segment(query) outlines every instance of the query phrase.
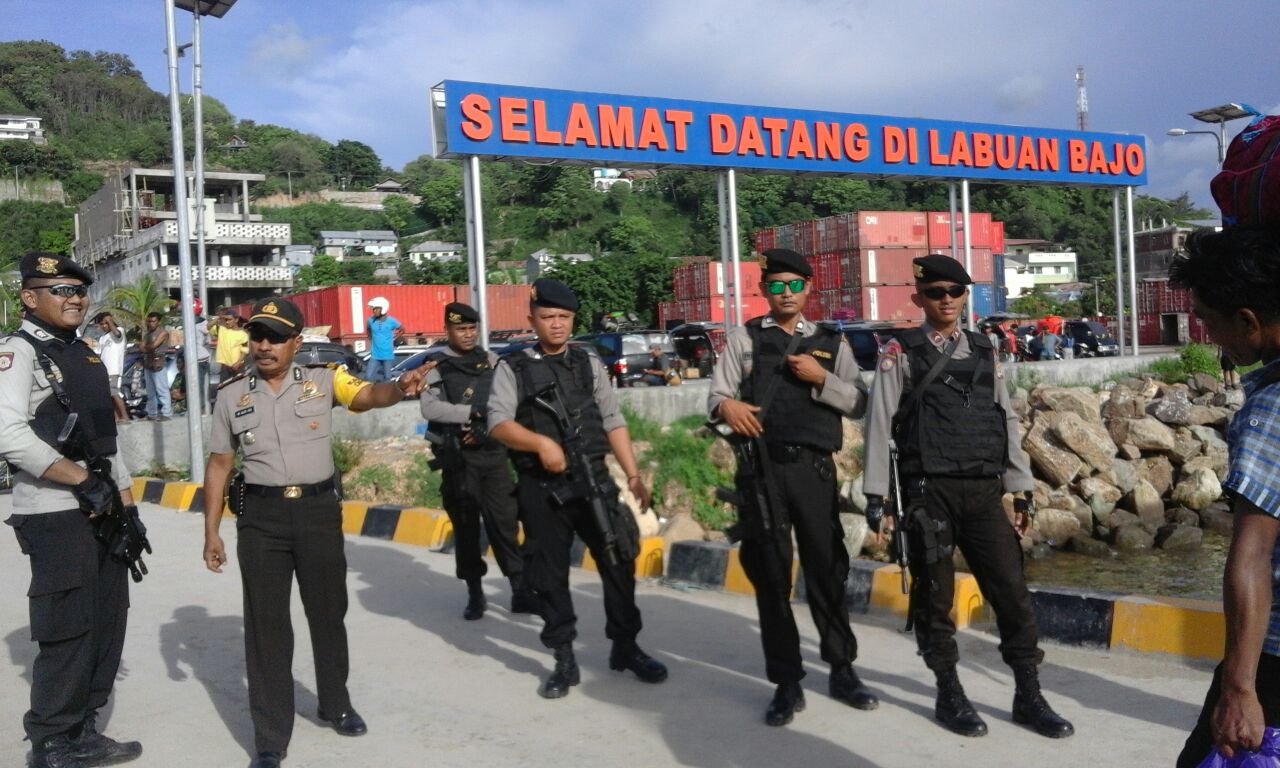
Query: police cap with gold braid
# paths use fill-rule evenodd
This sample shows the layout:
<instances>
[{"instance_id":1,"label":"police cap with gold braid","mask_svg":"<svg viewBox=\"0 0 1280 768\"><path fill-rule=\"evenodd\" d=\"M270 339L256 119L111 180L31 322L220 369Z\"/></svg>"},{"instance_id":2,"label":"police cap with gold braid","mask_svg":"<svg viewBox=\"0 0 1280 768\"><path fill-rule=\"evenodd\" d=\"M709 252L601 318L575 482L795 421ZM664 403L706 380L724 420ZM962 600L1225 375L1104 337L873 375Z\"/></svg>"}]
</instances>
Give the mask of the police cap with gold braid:
<instances>
[{"instance_id":1,"label":"police cap with gold braid","mask_svg":"<svg viewBox=\"0 0 1280 768\"><path fill-rule=\"evenodd\" d=\"M280 335L291 336L300 334L304 325L304 319L298 307L287 299L275 298L258 301L253 307L248 322L249 326L260 325L269 331Z\"/></svg>"},{"instance_id":2,"label":"police cap with gold braid","mask_svg":"<svg viewBox=\"0 0 1280 768\"><path fill-rule=\"evenodd\" d=\"M913 259L913 273L917 283L950 282L965 285L972 284L972 279L959 261L943 254L931 254L926 256Z\"/></svg>"},{"instance_id":3,"label":"police cap with gold braid","mask_svg":"<svg viewBox=\"0 0 1280 768\"><path fill-rule=\"evenodd\" d=\"M796 274L806 278L812 278L812 268L804 257L796 251L778 248L767 250L762 254L764 261L762 269L762 275L785 273Z\"/></svg>"},{"instance_id":4,"label":"police cap with gold braid","mask_svg":"<svg viewBox=\"0 0 1280 768\"><path fill-rule=\"evenodd\" d=\"M569 286L557 280L549 278L542 278L535 281L531 287L530 298L531 304L536 307L564 309L573 312L577 312L579 305L579 300Z\"/></svg>"},{"instance_id":5,"label":"police cap with gold braid","mask_svg":"<svg viewBox=\"0 0 1280 768\"><path fill-rule=\"evenodd\" d=\"M87 286L95 281L92 275L72 259L59 254L46 252L29 252L21 258L19 267L21 278L25 285L28 280L39 279L73 278L80 280Z\"/></svg>"},{"instance_id":6,"label":"police cap with gold braid","mask_svg":"<svg viewBox=\"0 0 1280 768\"><path fill-rule=\"evenodd\" d=\"M446 305L444 309L444 313L445 323L449 325L465 325L478 323L480 318L478 313L470 306L464 303L458 302L453 302Z\"/></svg>"}]
</instances>

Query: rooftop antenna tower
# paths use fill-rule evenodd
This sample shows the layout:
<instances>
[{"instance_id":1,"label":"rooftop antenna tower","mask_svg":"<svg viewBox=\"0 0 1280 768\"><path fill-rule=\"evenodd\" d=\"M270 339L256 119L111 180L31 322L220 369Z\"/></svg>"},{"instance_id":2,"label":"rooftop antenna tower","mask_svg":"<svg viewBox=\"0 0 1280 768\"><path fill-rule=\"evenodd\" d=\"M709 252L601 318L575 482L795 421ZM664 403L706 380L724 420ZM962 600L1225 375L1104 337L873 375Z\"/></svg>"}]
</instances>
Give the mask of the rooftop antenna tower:
<instances>
[{"instance_id":1,"label":"rooftop antenna tower","mask_svg":"<svg viewBox=\"0 0 1280 768\"><path fill-rule=\"evenodd\" d=\"M1083 131L1087 130L1088 114L1088 103L1086 89L1085 71L1083 66L1078 66L1075 74L1075 78L1077 93L1076 105L1077 109L1077 117L1076 121L1078 130Z\"/></svg>"}]
</instances>

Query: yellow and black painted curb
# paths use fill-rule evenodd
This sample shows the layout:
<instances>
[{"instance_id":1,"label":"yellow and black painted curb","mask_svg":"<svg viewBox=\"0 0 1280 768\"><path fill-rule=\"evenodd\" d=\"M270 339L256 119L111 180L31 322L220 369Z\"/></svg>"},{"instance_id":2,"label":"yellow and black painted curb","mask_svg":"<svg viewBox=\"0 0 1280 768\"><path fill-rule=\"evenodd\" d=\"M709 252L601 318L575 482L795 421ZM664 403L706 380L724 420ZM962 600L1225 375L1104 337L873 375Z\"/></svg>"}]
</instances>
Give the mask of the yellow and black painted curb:
<instances>
[{"instance_id":1,"label":"yellow and black painted curb","mask_svg":"<svg viewBox=\"0 0 1280 768\"><path fill-rule=\"evenodd\" d=\"M413 545L452 551L453 527L446 513L437 509L374 504L369 502L343 500L343 533ZM135 500L154 504L181 511L203 513L202 484L137 477L133 481L132 489ZM646 538L641 541L641 551L636 560L636 578L658 578L664 574L663 543L660 538ZM576 540L570 563L589 570L597 570L596 563L581 540ZM224 510L224 516L231 514Z\"/></svg>"},{"instance_id":2,"label":"yellow and black painted curb","mask_svg":"<svg viewBox=\"0 0 1280 768\"><path fill-rule=\"evenodd\" d=\"M1220 602L1031 586L1031 594L1040 637L1064 644L1217 660L1222 658L1225 645L1225 626ZM738 548L724 543L687 541L675 543L666 554L668 579L723 589L727 592L755 595L741 565ZM901 588L901 572L898 566L856 559L852 562L846 588L848 608L854 612L887 612L906 617L908 601ZM957 573L951 615L958 628L981 624L994 630L994 615L972 574ZM793 597L803 600L804 584L797 560L793 565Z\"/></svg>"},{"instance_id":3,"label":"yellow and black painted curb","mask_svg":"<svg viewBox=\"0 0 1280 768\"><path fill-rule=\"evenodd\" d=\"M1040 637L1060 643L1216 660L1222 658L1225 645L1225 625L1220 602L1122 594L1033 586L1031 592ZM665 578L752 596L755 592L741 565L738 547L723 543L694 541L676 542L665 552L662 538L643 538L635 569L637 578ZM343 501L343 531L348 534L452 551L453 527L443 510ZM885 612L905 616L908 600L902 593L899 567L855 558L851 563L847 589L848 608L855 612ZM201 484L137 477L131 486L135 499L182 511L203 512ZM957 573L951 615L958 627L993 624L994 615L971 574ZM574 542L572 564L596 571L596 563L580 539ZM793 562L793 598L804 600L804 588L798 561Z\"/></svg>"}]
</instances>

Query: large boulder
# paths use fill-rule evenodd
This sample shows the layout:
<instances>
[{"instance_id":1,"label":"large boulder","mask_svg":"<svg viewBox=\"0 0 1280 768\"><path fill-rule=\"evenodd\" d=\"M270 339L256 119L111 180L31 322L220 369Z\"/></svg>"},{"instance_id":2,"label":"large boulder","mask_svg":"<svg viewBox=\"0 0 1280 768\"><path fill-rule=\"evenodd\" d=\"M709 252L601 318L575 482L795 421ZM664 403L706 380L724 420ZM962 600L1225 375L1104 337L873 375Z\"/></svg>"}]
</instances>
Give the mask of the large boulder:
<instances>
[{"instance_id":1,"label":"large boulder","mask_svg":"<svg viewBox=\"0 0 1280 768\"><path fill-rule=\"evenodd\" d=\"M1164 505L1161 496L1149 482L1141 480L1137 484L1132 492L1123 499L1127 508L1139 517L1143 523L1158 527L1165 522Z\"/></svg>"},{"instance_id":2,"label":"large boulder","mask_svg":"<svg viewBox=\"0 0 1280 768\"><path fill-rule=\"evenodd\" d=\"M1137 483L1139 478L1134 467L1130 462L1117 458L1113 460L1111 474L1115 477L1114 485L1123 493L1129 493Z\"/></svg>"},{"instance_id":3,"label":"large boulder","mask_svg":"<svg viewBox=\"0 0 1280 768\"><path fill-rule=\"evenodd\" d=\"M1142 458L1141 450L1132 444L1126 442L1119 446L1119 455L1127 460L1132 460Z\"/></svg>"},{"instance_id":4,"label":"large boulder","mask_svg":"<svg viewBox=\"0 0 1280 768\"><path fill-rule=\"evenodd\" d=\"M1168 458L1164 456L1156 456L1134 462L1134 466L1139 478L1147 480L1161 497L1172 488L1174 473L1172 465Z\"/></svg>"},{"instance_id":5,"label":"large boulder","mask_svg":"<svg viewBox=\"0 0 1280 768\"><path fill-rule=\"evenodd\" d=\"M736 458L732 448L726 440L716 439L711 442L707 450L707 457L710 464L720 471L732 473L736 470Z\"/></svg>"},{"instance_id":6,"label":"large boulder","mask_svg":"<svg viewBox=\"0 0 1280 768\"><path fill-rule=\"evenodd\" d=\"M1081 496L1090 508L1094 517L1099 520L1104 520L1114 510L1117 503L1124 495L1118 488L1097 477L1090 477L1080 481L1079 490Z\"/></svg>"},{"instance_id":7,"label":"large boulder","mask_svg":"<svg viewBox=\"0 0 1280 768\"><path fill-rule=\"evenodd\" d=\"M1079 534L1073 536L1070 542L1070 547L1073 552L1087 556L1101 558L1109 558L1114 554L1110 548L1105 542L1094 539L1084 534Z\"/></svg>"},{"instance_id":8,"label":"large boulder","mask_svg":"<svg viewBox=\"0 0 1280 768\"><path fill-rule=\"evenodd\" d=\"M844 533L844 541L849 557L857 557L862 551L864 544L870 533L866 519L862 514L842 513L839 517Z\"/></svg>"},{"instance_id":9,"label":"large boulder","mask_svg":"<svg viewBox=\"0 0 1280 768\"><path fill-rule=\"evenodd\" d=\"M1217 476L1220 482L1226 479L1228 472L1228 463L1226 457L1214 455L1215 456L1199 456L1192 459L1185 463L1181 468L1183 473L1186 474L1201 468L1210 470Z\"/></svg>"},{"instance_id":10,"label":"large boulder","mask_svg":"<svg viewBox=\"0 0 1280 768\"><path fill-rule=\"evenodd\" d=\"M1173 524L1160 527L1155 536L1155 545L1167 551L1192 551L1200 548L1204 532L1199 527Z\"/></svg>"},{"instance_id":11,"label":"large boulder","mask_svg":"<svg viewBox=\"0 0 1280 768\"><path fill-rule=\"evenodd\" d=\"M1201 442L1191 433L1187 427L1179 427L1175 434L1175 444L1173 449L1168 452L1169 459L1175 465L1180 466L1190 459L1200 455L1202 448Z\"/></svg>"},{"instance_id":12,"label":"large boulder","mask_svg":"<svg viewBox=\"0 0 1280 768\"><path fill-rule=\"evenodd\" d=\"M1188 422L1191 425L1209 425L1216 424L1220 419L1219 409L1211 407L1207 404L1197 404L1192 406ZM1211 399L1212 396L1206 394L1205 399Z\"/></svg>"},{"instance_id":13,"label":"large boulder","mask_svg":"<svg viewBox=\"0 0 1280 768\"><path fill-rule=\"evenodd\" d=\"M1108 400L1102 405L1102 414L1105 419L1140 418L1144 416L1146 404L1144 399L1128 387L1117 387L1111 390Z\"/></svg>"},{"instance_id":14,"label":"large boulder","mask_svg":"<svg viewBox=\"0 0 1280 768\"><path fill-rule=\"evenodd\" d=\"M1177 389L1168 389L1163 397L1147 406L1147 413L1163 423L1173 425L1186 425L1191 423L1191 413L1193 406L1185 390Z\"/></svg>"},{"instance_id":15,"label":"large boulder","mask_svg":"<svg viewBox=\"0 0 1280 768\"><path fill-rule=\"evenodd\" d=\"M1098 419L1088 421L1073 411L1062 414L1053 430L1055 435L1064 446L1098 470L1110 470L1118 449Z\"/></svg>"},{"instance_id":16,"label":"large boulder","mask_svg":"<svg viewBox=\"0 0 1280 768\"><path fill-rule=\"evenodd\" d=\"M1212 427L1206 426L1193 426L1188 429L1201 443L1203 447L1203 454L1210 457L1219 456L1226 458L1228 454L1228 446L1218 431Z\"/></svg>"},{"instance_id":17,"label":"large boulder","mask_svg":"<svg viewBox=\"0 0 1280 768\"><path fill-rule=\"evenodd\" d=\"M1205 531L1228 537L1232 535L1234 517L1228 510L1227 505L1220 503L1215 503L1199 512L1201 525Z\"/></svg>"},{"instance_id":18,"label":"large boulder","mask_svg":"<svg viewBox=\"0 0 1280 768\"><path fill-rule=\"evenodd\" d=\"M1186 474L1173 490L1172 499L1183 506L1193 510L1200 510L1205 509L1222 496L1222 487L1215 472L1206 468L1197 468Z\"/></svg>"},{"instance_id":19,"label":"large boulder","mask_svg":"<svg viewBox=\"0 0 1280 768\"><path fill-rule=\"evenodd\" d=\"M1142 451L1159 452L1166 452L1172 450L1175 445L1175 432L1155 417L1148 416L1140 419L1128 420L1125 439L1116 443L1127 442L1132 444Z\"/></svg>"},{"instance_id":20,"label":"large boulder","mask_svg":"<svg viewBox=\"0 0 1280 768\"><path fill-rule=\"evenodd\" d=\"M659 532L663 540L665 551L670 552L673 544L682 541L705 541L705 532L702 526L689 514L682 513L671 516Z\"/></svg>"},{"instance_id":21,"label":"large boulder","mask_svg":"<svg viewBox=\"0 0 1280 768\"><path fill-rule=\"evenodd\" d=\"M1061 444L1049 426L1051 419L1037 418L1036 422L1026 436L1023 445L1039 474L1053 486L1060 487L1069 483L1077 476L1084 465L1080 458Z\"/></svg>"},{"instance_id":22,"label":"large boulder","mask_svg":"<svg viewBox=\"0 0 1280 768\"><path fill-rule=\"evenodd\" d=\"M1116 548L1122 552L1129 552L1150 550L1154 545L1155 537L1140 525L1127 525L1115 531L1114 540Z\"/></svg>"},{"instance_id":23,"label":"large boulder","mask_svg":"<svg viewBox=\"0 0 1280 768\"><path fill-rule=\"evenodd\" d=\"M1198 527L1200 526L1200 517L1198 513L1184 507L1176 507L1166 511L1166 519L1170 522L1179 525Z\"/></svg>"},{"instance_id":24,"label":"large boulder","mask_svg":"<svg viewBox=\"0 0 1280 768\"><path fill-rule=\"evenodd\" d=\"M1065 547L1072 537L1080 533L1081 529L1080 521L1073 512L1054 508L1038 510L1034 520L1034 527L1042 540L1054 547Z\"/></svg>"},{"instance_id":25,"label":"large boulder","mask_svg":"<svg viewBox=\"0 0 1280 768\"><path fill-rule=\"evenodd\" d=\"M1117 509L1108 516L1105 526L1113 530L1132 525L1135 526L1140 525L1141 520L1137 515L1123 510Z\"/></svg>"},{"instance_id":26,"label":"large boulder","mask_svg":"<svg viewBox=\"0 0 1280 768\"><path fill-rule=\"evenodd\" d=\"M1238 408L1244 404L1244 395L1243 391L1239 389L1228 390L1215 394L1211 404L1215 406L1233 408Z\"/></svg>"},{"instance_id":27,"label":"large boulder","mask_svg":"<svg viewBox=\"0 0 1280 768\"><path fill-rule=\"evenodd\" d=\"M1099 396L1091 389L1087 387L1064 388L1060 387L1040 387L1033 393L1032 402L1059 413L1075 413L1087 422L1101 422Z\"/></svg>"},{"instance_id":28,"label":"large boulder","mask_svg":"<svg viewBox=\"0 0 1280 768\"><path fill-rule=\"evenodd\" d=\"M1218 393L1223 391L1223 384L1218 378L1210 374L1201 372L1194 372L1190 378L1190 384L1198 391L1204 393Z\"/></svg>"},{"instance_id":29,"label":"large boulder","mask_svg":"<svg viewBox=\"0 0 1280 768\"><path fill-rule=\"evenodd\" d=\"M848 511L860 514L865 513L867 502L863 489L863 474L842 484L840 495L843 507Z\"/></svg>"}]
</instances>

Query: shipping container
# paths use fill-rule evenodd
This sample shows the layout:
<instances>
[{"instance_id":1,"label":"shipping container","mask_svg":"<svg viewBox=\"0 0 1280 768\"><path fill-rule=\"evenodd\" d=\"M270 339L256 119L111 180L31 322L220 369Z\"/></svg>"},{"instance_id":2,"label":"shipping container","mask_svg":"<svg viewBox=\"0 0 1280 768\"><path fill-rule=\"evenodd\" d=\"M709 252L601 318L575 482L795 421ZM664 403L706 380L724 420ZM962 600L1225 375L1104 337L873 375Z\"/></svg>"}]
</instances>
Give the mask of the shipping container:
<instances>
[{"instance_id":1,"label":"shipping container","mask_svg":"<svg viewBox=\"0 0 1280 768\"><path fill-rule=\"evenodd\" d=\"M1005 253L1004 249L1005 245L1004 240L1004 222L992 220L991 225L991 242L990 246L993 253L1001 256Z\"/></svg>"},{"instance_id":2,"label":"shipping container","mask_svg":"<svg viewBox=\"0 0 1280 768\"><path fill-rule=\"evenodd\" d=\"M855 274L859 276L858 285L895 284L903 284L915 282L913 260L929 253L926 248L862 248L857 253L857 262Z\"/></svg>"},{"instance_id":3,"label":"shipping container","mask_svg":"<svg viewBox=\"0 0 1280 768\"><path fill-rule=\"evenodd\" d=\"M976 320L980 320L994 314L999 311L996 299L996 287L990 283L976 283L970 286L970 316Z\"/></svg>"},{"instance_id":4,"label":"shipping container","mask_svg":"<svg viewBox=\"0 0 1280 768\"><path fill-rule=\"evenodd\" d=\"M673 296L677 299L690 299L725 294L727 290L724 267L721 262L707 262L677 266L673 272ZM760 296L759 284L761 279L760 262L753 260L739 260L739 276L744 296Z\"/></svg>"},{"instance_id":5,"label":"shipping container","mask_svg":"<svg viewBox=\"0 0 1280 768\"><path fill-rule=\"evenodd\" d=\"M723 294L689 299L680 299L660 303L658 310L658 324L660 328L665 328L674 321L710 323L726 323L726 298ZM744 296L742 300L743 321L767 314L769 310L767 301L763 296Z\"/></svg>"},{"instance_id":6,"label":"shipping container","mask_svg":"<svg viewBox=\"0 0 1280 768\"><path fill-rule=\"evenodd\" d=\"M832 252L852 250L857 247L857 213L845 213L817 220L816 225L816 244L814 249L818 252Z\"/></svg>"},{"instance_id":7,"label":"shipping container","mask_svg":"<svg viewBox=\"0 0 1280 768\"><path fill-rule=\"evenodd\" d=\"M1154 315L1173 312L1188 313L1192 311L1191 295L1189 291L1171 287L1167 278L1145 279L1138 282L1138 292L1136 304L1139 315Z\"/></svg>"},{"instance_id":8,"label":"shipping container","mask_svg":"<svg viewBox=\"0 0 1280 768\"><path fill-rule=\"evenodd\" d=\"M528 321L530 293L530 285L487 285L486 290L486 308L489 332L530 330L530 325ZM470 304L470 286L456 286L454 300Z\"/></svg>"},{"instance_id":9,"label":"shipping container","mask_svg":"<svg viewBox=\"0 0 1280 768\"><path fill-rule=\"evenodd\" d=\"M927 246L935 250L945 249L949 251L951 244L951 218L948 212L928 212L928 235ZM992 245L992 223L991 214L985 213L971 212L969 217L971 234L970 239L971 247L991 249ZM959 212L956 217L955 240L957 251L963 250L964 242L964 218Z\"/></svg>"},{"instance_id":10,"label":"shipping container","mask_svg":"<svg viewBox=\"0 0 1280 768\"><path fill-rule=\"evenodd\" d=\"M919 322L923 316L922 310L915 306L911 299L916 290L915 285L880 285L866 286L860 289L860 303L863 319L870 320Z\"/></svg>"},{"instance_id":11,"label":"shipping container","mask_svg":"<svg viewBox=\"0 0 1280 768\"><path fill-rule=\"evenodd\" d=\"M755 253L759 254L765 251L776 247L777 239L777 235L774 229L758 230L754 235L753 240L753 249Z\"/></svg>"},{"instance_id":12,"label":"shipping container","mask_svg":"<svg viewBox=\"0 0 1280 768\"><path fill-rule=\"evenodd\" d=\"M838 316L843 319L857 318L862 316L861 296L856 289L841 289L839 290L816 291L809 294L803 315L812 320L825 320L834 319Z\"/></svg>"}]
</instances>

